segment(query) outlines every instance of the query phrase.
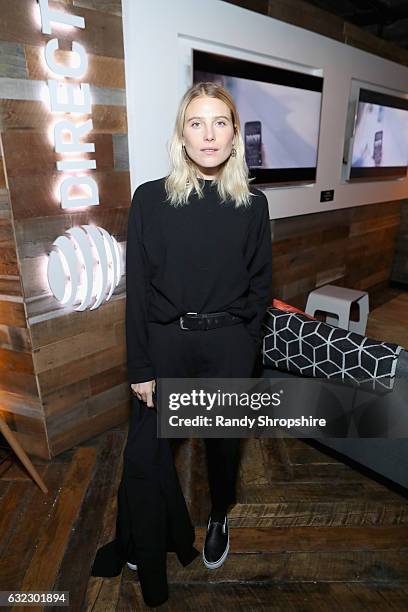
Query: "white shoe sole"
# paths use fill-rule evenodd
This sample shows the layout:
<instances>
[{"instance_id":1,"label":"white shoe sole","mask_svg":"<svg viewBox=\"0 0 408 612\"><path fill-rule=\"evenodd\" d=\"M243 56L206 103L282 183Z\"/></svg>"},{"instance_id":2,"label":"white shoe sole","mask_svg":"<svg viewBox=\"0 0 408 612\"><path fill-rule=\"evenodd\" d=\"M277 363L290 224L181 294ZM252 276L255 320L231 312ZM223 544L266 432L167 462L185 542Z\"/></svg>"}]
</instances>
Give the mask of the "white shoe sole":
<instances>
[{"instance_id":1,"label":"white shoe sole","mask_svg":"<svg viewBox=\"0 0 408 612\"><path fill-rule=\"evenodd\" d=\"M202 555L203 561L205 566L209 569L215 569L221 566L224 562L226 557L227 557L229 550L229 536L228 534L227 546L223 554L220 558L220 559L214 562L211 562L206 559L204 552L204 548L203 547Z\"/></svg>"},{"instance_id":2,"label":"white shoe sole","mask_svg":"<svg viewBox=\"0 0 408 612\"><path fill-rule=\"evenodd\" d=\"M137 565L135 564L133 564L129 562L127 562L127 564L128 568L134 571L138 570L137 569Z\"/></svg>"}]
</instances>

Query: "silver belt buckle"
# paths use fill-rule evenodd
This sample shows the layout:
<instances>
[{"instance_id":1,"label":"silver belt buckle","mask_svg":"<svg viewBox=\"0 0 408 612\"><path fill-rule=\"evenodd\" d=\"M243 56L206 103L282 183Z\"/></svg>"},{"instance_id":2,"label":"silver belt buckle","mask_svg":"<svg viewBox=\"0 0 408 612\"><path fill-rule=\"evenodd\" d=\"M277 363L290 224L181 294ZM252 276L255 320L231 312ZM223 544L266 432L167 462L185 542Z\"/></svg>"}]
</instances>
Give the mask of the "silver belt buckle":
<instances>
[{"instance_id":1,"label":"silver belt buckle","mask_svg":"<svg viewBox=\"0 0 408 612\"><path fill-rule=\"evenodd\" d=\"M183 326L183 316L181 316L180 319L180 328L183 330L189 330L189 328ZM199 313L195 312L188 312L185 314L190 315L188 314L192 314L194 315Z\"/></svg>"}]
</instances>

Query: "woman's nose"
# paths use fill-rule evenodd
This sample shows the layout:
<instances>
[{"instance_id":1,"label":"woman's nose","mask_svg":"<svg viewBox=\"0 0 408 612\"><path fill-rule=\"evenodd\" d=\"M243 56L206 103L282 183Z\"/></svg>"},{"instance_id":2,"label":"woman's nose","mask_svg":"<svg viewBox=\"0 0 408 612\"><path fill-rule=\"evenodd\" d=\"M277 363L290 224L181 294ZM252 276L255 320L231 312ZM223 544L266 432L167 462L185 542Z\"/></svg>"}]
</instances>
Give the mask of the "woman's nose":
<instances>
[{"instance_id":1,"label":"woman's nose","mask_svg":"<svg viewBox=\"0 0 408 612\"><path fill-rule=\"evenodd\" d=\"M207 140L214 140L214 136L213 129L211 128L206 128L204 139Z\"/></svg>"}]
</instances>

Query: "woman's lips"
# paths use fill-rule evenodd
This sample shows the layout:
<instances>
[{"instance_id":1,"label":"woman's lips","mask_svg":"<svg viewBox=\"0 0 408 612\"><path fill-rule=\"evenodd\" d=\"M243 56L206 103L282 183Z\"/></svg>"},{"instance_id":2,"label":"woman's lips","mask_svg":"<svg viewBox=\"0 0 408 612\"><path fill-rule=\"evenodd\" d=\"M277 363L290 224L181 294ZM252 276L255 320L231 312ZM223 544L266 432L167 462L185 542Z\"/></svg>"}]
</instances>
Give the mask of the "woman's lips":
<instances>
[{"instance_id":1,"label":"woman's lips","mask_svg":"<svg viewBox=\"0 0 408 612\"><path fill-rule=\"evenodd\" d=\"M201 150L201 152L207 155L213 155L217 153L218 151L218 149L205 149Z\"/></svg>"}]
</instances>

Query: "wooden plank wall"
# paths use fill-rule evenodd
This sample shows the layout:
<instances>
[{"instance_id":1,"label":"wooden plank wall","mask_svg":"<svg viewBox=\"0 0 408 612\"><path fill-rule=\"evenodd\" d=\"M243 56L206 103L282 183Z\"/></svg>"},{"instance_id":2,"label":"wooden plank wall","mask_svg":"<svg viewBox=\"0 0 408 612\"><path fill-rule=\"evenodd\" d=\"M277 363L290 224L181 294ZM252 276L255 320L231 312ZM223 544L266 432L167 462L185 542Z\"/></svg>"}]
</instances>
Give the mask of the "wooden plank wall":
<instances>
[{"instance_id":1,"label":"wooden plank wall","mask_svg":"<svg viewBox=\"0 0 408 612\"><path fill-rule=\"evenodd\" d=\"M34 18L35 0L0 1L0 128L8 190L3 179L1 204L2 224L2 265L0 310L2 381L6 392L1 403L10 424L28 451L44 457L50 457L124 420L129 408L129 389L126 381L124 327L124 276L109 302L92 312L72 312L60 307L48 289L46 277L47 255L54 240L68 228L85 223L94 223L103 227L117 239L124 255L128 208L131 196L128 160L121 1L63 1L64 6L85 18L85 30L75 30L75 40L83 44L88 54L89 68L85 80L91 86L93 131L87 141L95 143L95 154L88 154L97 164L93 176L98 181L100 205L81 212L63 210L56 201L54 192L58 175L55 162L62 157L54 153L48 132L52 118L41 100L41 86L48 77L43 58L44 46L53 35L43 35ZM70 29L58 32L60 47L57 59L62 63L67 57L73 35ZM10 293L18 290L15 302L10 300ZM61 2L50 2L50 6L61 9ZM41 426L40 440L32 436ZM32 417L29 425L23 419L28 413ZM14 223L15 241L10 229ZM10 200L12 216L8 207Z\"/></svg>"},{"instance_id":2,"label":"wooden plank wall","mask_svg":"<svg viewBox=\"0 0 408 612\"><path fill-rule=\"evenodd\" d=\"M392 281L408 288L408 200L405 200L401 207L401 220L396 240L396 248L391 277Z\"/></svg>"},{"instance_id":3,"label":"wooden plank wall","mask_svg":"<svg viewBox=\"0 0 408 612\"><path fill-rule=\"evenodd\" d=\"M272 274L273 296L303 309L306 304L308 293L316 287L329 283L356 289L369 290L382 285L388 287L395 250L396 236L400 223L400 208L402 204L398 201L381 203L281 219L272 222L272 239L273 269Z\"/></svg>"},{"instance_id":4,"label":"wooden plank wall","mask_svg":"<svg viewBox=\"0 0 408 612\"><path fill-rule=\"evenodd\" d=\"M0 374L0 411L11 429L19 433L20 442L37 454L43 455L46 451L45 438L45 425L35 377L30 335L27 323L15 241L12 214L4 169L4 160L1 156L0 161Z\"/></svg>"}]
</instances>

